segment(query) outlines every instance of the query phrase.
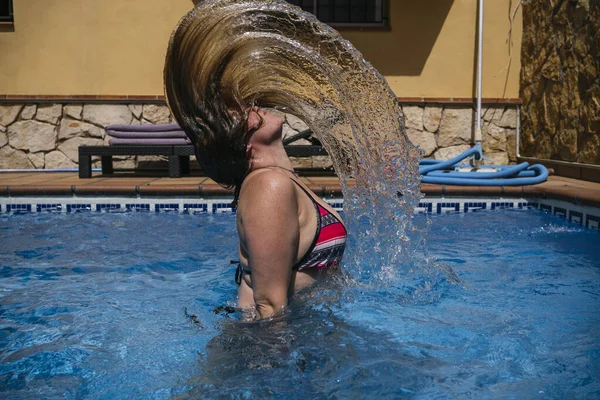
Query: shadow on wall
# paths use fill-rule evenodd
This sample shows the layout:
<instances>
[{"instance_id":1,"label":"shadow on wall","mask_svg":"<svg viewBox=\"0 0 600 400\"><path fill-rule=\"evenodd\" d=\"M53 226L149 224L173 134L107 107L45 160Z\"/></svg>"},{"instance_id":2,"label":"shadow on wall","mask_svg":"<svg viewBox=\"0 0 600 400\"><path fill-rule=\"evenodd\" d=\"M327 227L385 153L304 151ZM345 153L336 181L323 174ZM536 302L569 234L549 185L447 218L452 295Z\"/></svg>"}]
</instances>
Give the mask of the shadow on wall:
<instances>
[{"instance_id":1,"label":"shadow on wall","mask_svg":"<svg viewBox=\"0 0 600 400\"><path fill-rule=\"evenodd\" d=\"M383 75L408 76L416 76L420 75L452 6L454 0L421 1L409 0L389 0L389 9L390 29L376 29L340 28L340 33L353 44L374 67ZM192 0L193 5L197 5L202 0Z\"/></svg>"},{"instance_id":2,"label":"shadow on wall","mask_svg":"<svg viewBox=\"0 0 600 400\"><path fill-rule=\"evenodd\" d=\"M405 76L416 76L420 75L436 41L453 4L454 0L419 1L411 0L390 0L389 30L374 30L340 29L343 36L350 41L363 55L382 75Z\"/></svg>"}]
</instances>

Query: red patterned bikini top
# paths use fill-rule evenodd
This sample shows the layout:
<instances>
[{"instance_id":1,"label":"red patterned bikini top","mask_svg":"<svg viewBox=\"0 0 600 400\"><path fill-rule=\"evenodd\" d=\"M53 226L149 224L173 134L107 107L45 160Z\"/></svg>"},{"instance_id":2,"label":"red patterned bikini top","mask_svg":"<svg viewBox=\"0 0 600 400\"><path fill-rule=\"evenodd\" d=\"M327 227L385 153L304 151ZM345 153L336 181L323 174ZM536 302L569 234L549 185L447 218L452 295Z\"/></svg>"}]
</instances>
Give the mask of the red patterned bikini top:
<instances>
[{"instance_id":1,"label":"red patterned bikini top","mask_svg":"<svg viewBox=\"0 0 600 400\"><path fill-rule=\"evenodd\" d=\"M340 265L346 245L347 232L342 222L333 214L316 202L313 196L301 185L296 180L292 179L309 197L313 203L315 207L317 218L317 227L313 241L307 252L304 256L293 268L299 271L310 268L314 268L321 269Z\"/></svg>"}]
</instances>

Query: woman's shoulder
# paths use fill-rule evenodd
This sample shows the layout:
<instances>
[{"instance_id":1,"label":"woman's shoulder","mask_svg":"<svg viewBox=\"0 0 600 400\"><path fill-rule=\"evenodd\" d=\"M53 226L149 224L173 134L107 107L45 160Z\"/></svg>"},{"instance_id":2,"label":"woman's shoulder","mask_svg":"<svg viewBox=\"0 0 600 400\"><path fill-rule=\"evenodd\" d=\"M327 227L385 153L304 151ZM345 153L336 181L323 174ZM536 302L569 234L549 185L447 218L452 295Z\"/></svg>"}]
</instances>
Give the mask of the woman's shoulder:
<instances>
[{"instance_id":1,"label":"woman's shoulder","mask_svg":"<svg viewBox=\"0 0 600 400\"><path fill-rule=\"evenodd\" d=\"M244 199L270 198L273 200L285 200L291 196L295 196L295 192L294 183L291 178L280 172L269 168L265 168L254 171L247 176L242 185L240 192L240 202Z\"/></svg>"}]
</instances>

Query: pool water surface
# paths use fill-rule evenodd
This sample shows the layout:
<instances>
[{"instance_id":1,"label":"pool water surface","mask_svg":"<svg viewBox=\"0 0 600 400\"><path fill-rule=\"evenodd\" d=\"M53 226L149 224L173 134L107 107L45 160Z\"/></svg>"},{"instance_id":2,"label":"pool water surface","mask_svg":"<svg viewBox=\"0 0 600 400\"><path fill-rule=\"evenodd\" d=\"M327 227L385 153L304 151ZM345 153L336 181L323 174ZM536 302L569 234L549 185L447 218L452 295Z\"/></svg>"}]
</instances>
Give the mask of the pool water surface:
<instances>
[{"instance_id":1,"label":"pool water surface","mask_svg":"<svg viewBox=\"0 0 600 400\"><path fill-rule=\"evenodd\" d=\"M0 395L3 399L52 398L275 398L298 399L362 398L540 398L600 398L600 233L538 211L506 211L414 217L428 227L422 254L397 269L370 271L352 261L345 272L295 297L283 319L268 323L240 323L232 311L236 288L231 260L237 258L234 215L193 215L141 213L104 213L0 215Z\"/></svg>"}]
</instances>

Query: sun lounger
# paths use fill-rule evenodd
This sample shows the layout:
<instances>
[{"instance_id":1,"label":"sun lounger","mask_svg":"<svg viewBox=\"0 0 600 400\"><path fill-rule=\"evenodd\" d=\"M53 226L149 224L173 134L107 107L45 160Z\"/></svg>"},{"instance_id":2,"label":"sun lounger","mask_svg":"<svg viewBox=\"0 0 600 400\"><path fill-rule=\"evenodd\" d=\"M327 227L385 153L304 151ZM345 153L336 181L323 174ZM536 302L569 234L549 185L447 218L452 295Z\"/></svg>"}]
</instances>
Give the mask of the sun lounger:
<instances>
[{"instance_id":1,"label":"sun lounger","mask_svg":"<svg viewBox=\"0 0 600 400\"><path fill-rule=\"evenodd\" d=\"M106 129L106 134L112 137L109 141L109 146L79 146L79 178L91 178L91 172L92 156L99 156L101 160L102 174L110 174L114 173L112 156L144 156L151 155L168 157L169 177L176 178L189 173L189 157L195 154L193 146L179 126L175 124L159 124L155 125L109 125ZM311 131L307 130L284 140L286 152L291 157L308 157L328 154L321 145L289 145L297 140L309 138Z\"/></svg>"},{"instance_id":2,"label":"sun lounger","mask_svg":"<svg viewBox=\"0 0 600 400\"><path fill-rule=\"evenodd\" d=\"M168 162L169 176L175 178L189 172L189 157L194 154L193 147L185 134L177 124L160 124L150 125L110 125L106 127L106 134L111 137L109 141L109 146L79 146L79 178L91 178L91 156L100 156L103 175L114 173L112 156L167 156Z\"/></svg>"}]
</instances>

